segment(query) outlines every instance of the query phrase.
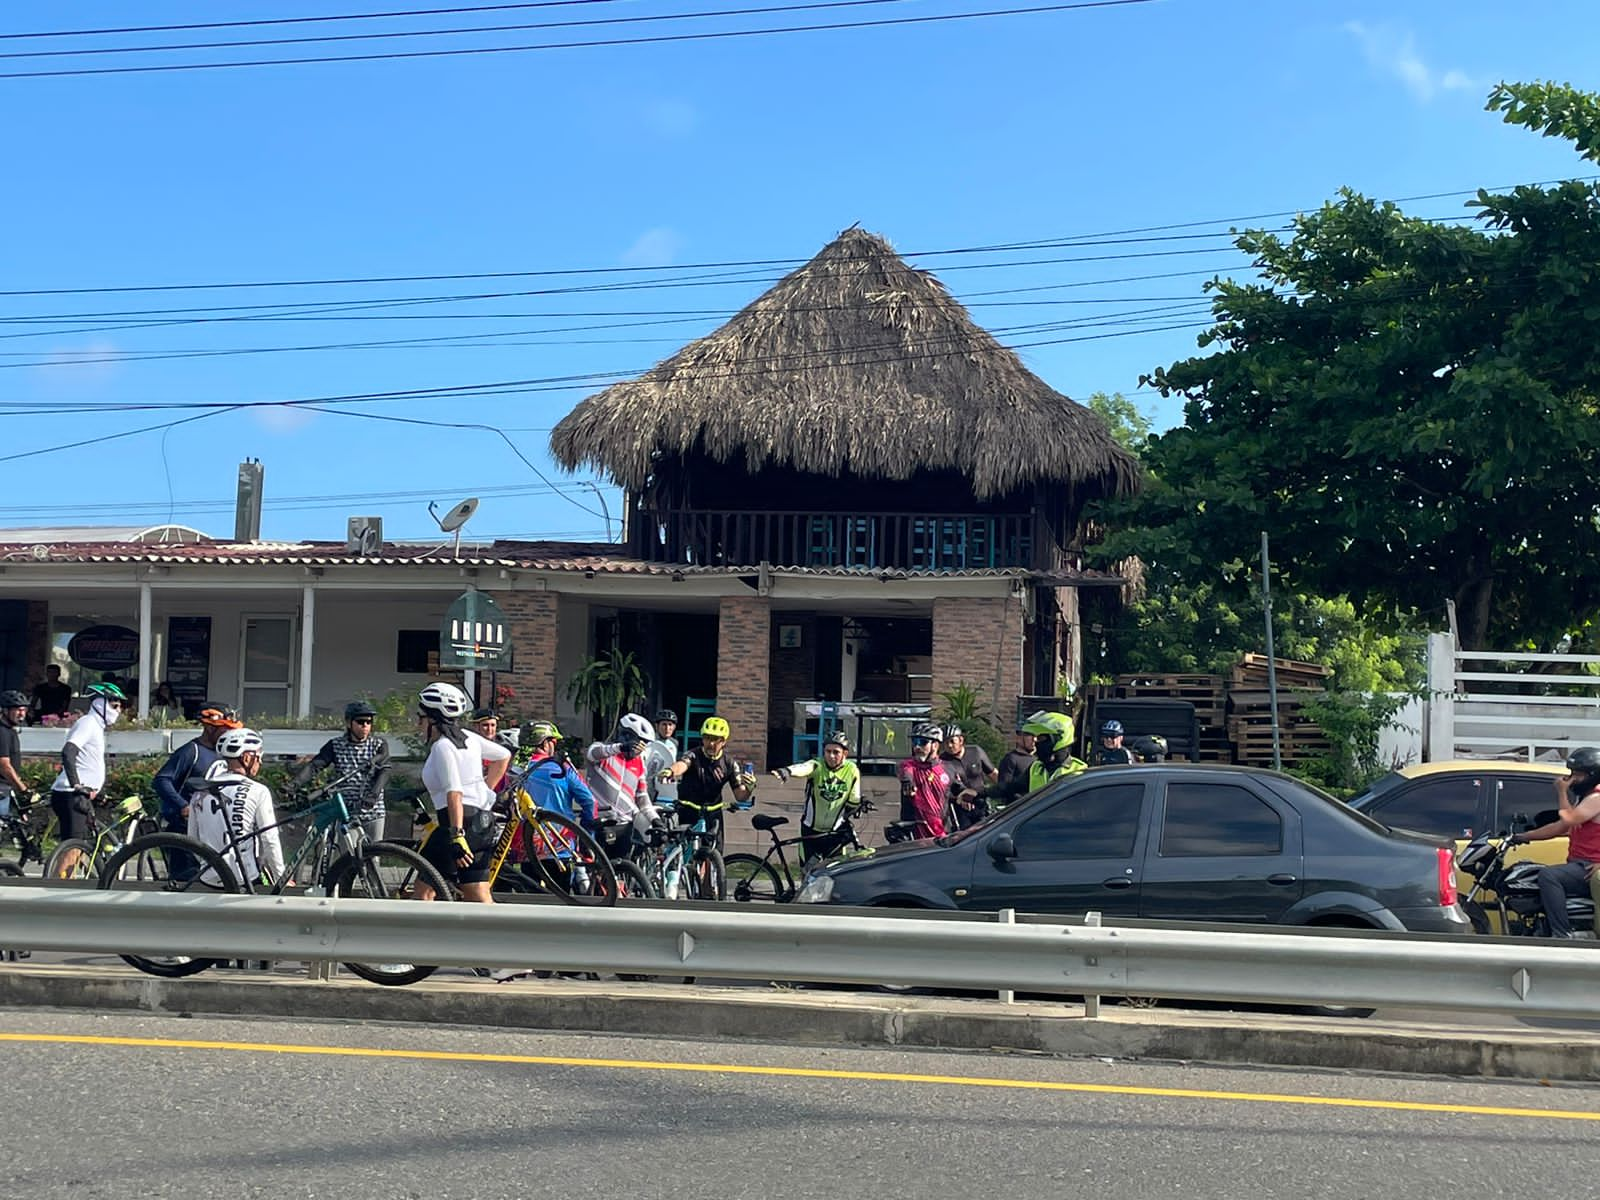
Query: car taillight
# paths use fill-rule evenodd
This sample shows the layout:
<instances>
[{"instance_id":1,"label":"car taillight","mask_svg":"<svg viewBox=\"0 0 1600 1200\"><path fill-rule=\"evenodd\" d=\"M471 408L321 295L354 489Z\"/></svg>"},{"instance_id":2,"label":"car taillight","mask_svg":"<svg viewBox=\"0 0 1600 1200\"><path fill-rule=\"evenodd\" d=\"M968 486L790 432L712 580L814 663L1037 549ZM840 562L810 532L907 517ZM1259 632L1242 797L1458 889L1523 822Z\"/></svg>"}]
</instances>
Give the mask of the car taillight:
<instances>
[{"instance_id":1,"label":"car taillight","mask_svg":"<svg viewBox=\"0 0 1600 1200\"><path fill-rule=\"evenodd\" d=\"M1441 907L1448 907L1457 903L1457 894L1454 856L1452 850L1445 848L1437 848L1436 855L1438 878L1438 889Z\"/></svg>"}]
</instances>

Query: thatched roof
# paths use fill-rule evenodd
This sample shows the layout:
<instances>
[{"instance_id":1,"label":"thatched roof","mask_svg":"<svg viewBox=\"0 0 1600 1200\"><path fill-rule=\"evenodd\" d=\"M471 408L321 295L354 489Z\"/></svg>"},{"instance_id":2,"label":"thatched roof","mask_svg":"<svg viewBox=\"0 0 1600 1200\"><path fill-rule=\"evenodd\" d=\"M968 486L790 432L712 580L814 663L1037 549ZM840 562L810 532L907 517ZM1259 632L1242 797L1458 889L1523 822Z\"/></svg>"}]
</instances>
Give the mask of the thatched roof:
<instances>
[{"instance_id":1,"label":"thatched roof","mask_svg":"<svg viewBox=\"0 0 1600 1200\"><path fill-rule=\"evenodd\" d=\"M912 268L879 236L852 227L714 332L691 343L635 380L619 383L582 401L552 432L552 453L569 470L591 463L625 487L642 491L658 455L680 456L699 450L722 462L740 458L754 469L769 462L812 473L896 480L930 469L955 469L970 478L979 499L1002 495L1038 482L1072 484L1082 498L1131 492L1137 485L1138 465L1113 439L1099 417L1049 387L977 324L932 274Z\"/></svg>"}]
</instances>

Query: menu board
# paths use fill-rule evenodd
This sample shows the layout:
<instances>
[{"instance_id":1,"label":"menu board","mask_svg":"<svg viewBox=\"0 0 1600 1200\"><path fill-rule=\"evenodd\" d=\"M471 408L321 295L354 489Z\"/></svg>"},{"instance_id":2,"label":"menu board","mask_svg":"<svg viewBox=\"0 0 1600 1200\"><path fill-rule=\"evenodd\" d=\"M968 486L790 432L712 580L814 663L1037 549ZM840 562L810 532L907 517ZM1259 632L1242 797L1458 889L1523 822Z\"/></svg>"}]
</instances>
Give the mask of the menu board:
<instances>
[{"instance_id":1,"label":"menu board","mask_svg":"<svg viewBox=\"0 0 1600 1200\"><path fill-rule=\"evenodd\" d=\"M168 631L165 679L182 705L185 717L193 719L201 704L208 698L211 621L209 616L173 616L168 618Z\"/></svg>"}]
</instances>

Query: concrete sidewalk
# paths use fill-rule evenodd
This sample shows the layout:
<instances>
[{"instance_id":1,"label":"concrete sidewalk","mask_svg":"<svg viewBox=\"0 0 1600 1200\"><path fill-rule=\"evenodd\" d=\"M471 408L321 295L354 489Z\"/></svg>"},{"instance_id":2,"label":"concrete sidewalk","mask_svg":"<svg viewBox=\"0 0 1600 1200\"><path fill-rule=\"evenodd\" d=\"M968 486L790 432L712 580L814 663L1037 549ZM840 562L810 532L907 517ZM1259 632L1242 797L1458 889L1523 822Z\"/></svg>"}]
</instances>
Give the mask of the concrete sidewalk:
<instances>
[{"instance_id":1,"label":"concrete sidewalk","mask_svg":"<svg viewBox=\"0 0 1600 1200\"><path fill-rule=\"evenodd\" d=\"M1598 1033L1416 1024L1106 1006L1100 1019L1085 1019L1078 1004L881 995L816 989L701 987L672 984L530 980L499 984L447 976L408 988L384 988L351 979L320 982L215 969L187 980L158 979L130 969L15 964L0 968L0 1005L15 1007L428 1024L807 1044L918 1047L1238 1065L1341 1069L1472 1077L1587 1082L1600 1081L1600 1037Z\"/></svg>"}]
</instances>

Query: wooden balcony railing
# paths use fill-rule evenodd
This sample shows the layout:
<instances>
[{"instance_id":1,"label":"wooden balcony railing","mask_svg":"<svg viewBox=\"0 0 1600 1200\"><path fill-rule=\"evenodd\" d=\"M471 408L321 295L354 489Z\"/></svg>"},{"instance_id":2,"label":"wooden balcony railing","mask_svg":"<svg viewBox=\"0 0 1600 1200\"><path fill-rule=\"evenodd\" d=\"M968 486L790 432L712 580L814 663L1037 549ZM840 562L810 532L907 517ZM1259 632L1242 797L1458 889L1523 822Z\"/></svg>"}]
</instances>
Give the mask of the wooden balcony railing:
<instances>
[{"instance_id":1,"label":"wooden balcony railing","mask_svg":"<svg viewBox=\"0 0 1600 1200\"><path fill-rule=\"evenodd\" d=\"M818 566L920 570L959 570L1035 567L1036 534L1032 515L884 513L856 514L776 511L673 511L658 520L657 537L640 548L645 557L655 561L697 565L754 565L763 561L782 566Z\"/></svg>"}]
</instances>

